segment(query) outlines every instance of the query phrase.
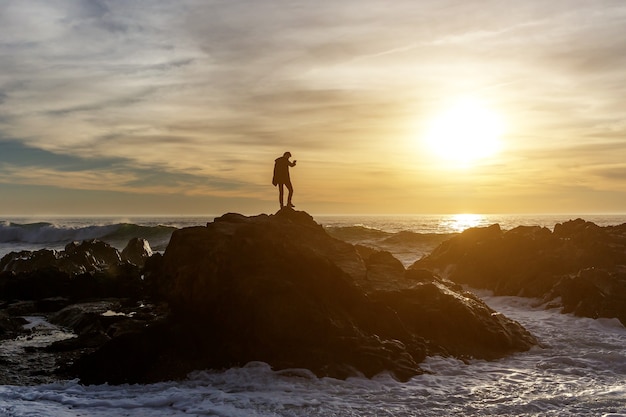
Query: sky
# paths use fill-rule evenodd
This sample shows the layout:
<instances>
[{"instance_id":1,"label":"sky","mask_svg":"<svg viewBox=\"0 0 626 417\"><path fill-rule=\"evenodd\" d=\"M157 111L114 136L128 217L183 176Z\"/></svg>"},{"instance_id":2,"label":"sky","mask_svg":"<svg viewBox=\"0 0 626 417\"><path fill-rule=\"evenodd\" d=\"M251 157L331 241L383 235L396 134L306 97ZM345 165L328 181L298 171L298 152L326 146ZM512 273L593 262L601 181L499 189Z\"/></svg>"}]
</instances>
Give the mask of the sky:
<instances>
[{"instance_id":1,"label":"sky","mask_svg":"<svg viewBox=\"0 0 626 417\"><path fill-rule=\"evenodd\" d=\"M622 0L489 1L457 0L324 0L312 1L226 0L3 0L0 4L0 216L39 215L179 215L275 212L278 208L277 190L271 184L274 159L289 150L298 164L291 171L296 208L313 214L526 213L626 213L626 3ZM434 152L432 131L436 123L455 127L456 138ZM467 110L474 122L449 116L463 101L490 115L484 123ZM459 156L487 146L481 137L497 121L497 146L465 161Z\"/></svg>"}]
</instances>

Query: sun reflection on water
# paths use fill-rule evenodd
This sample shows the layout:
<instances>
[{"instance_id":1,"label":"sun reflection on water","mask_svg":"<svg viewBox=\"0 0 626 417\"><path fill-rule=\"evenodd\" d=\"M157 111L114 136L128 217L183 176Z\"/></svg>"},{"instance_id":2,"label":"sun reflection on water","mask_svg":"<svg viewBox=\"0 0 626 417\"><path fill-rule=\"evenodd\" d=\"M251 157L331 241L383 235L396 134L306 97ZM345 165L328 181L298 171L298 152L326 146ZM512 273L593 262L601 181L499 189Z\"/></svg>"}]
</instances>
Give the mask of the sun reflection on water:
<instances>
[{"instance_id":1,"label":"sun reflection on water","mask_svg":"<svg viewBox=\"0 0 626 417\"><path fill-rule=\"evenodd\" d=\"M445 218L441 220L440 224L443 228L457 232L462 232L468 228L486 226L488 222L487 217L482 215L476 214L463 213L461 214L455 214Z\"/></svg>"}]
</instances>

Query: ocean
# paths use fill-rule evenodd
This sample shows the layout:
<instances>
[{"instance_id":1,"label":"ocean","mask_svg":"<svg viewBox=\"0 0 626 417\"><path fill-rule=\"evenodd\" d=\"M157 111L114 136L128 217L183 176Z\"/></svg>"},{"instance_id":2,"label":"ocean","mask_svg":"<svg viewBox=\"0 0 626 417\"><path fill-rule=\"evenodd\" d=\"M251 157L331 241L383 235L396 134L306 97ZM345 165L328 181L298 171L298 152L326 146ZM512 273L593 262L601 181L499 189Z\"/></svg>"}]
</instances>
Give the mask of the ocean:
<instances>
[{"instance_id":1,"label":"ocean","mask_svg":"<svg viewBox=\"0 0 626 417\"><path fill-rule=\"evenodd\" d=\"M355 377L344 380L316 377L305 369L274 371L265 363L250 363L243 367L224 370L196 370L184 380L142 385L84 386L73 380L30 386L0 385L0 416L371 416L622 416L626 416L626 328L616 319L593 320L560 313L555 309L544 309L534 298L496 297L486 292L477 293L494 309L521 323L539 339L543 346L496 361L472 361L465 363L451 358L429 357L421 367L432 372L401 383L384 374L371 379ZM553 228L555 224L580 217L602 226L626 223L626 215L467 215L363 216L314 216L332 235L353 243L361 243L390 251L408 266L449 237L470 227L485 226L496 223L508 230L520 225L535 225ZM155 251L164 251L175 228L206 224L215 216L174 218L7 218L0 222L0 256L15 250L60 249L73 240L100 238L121 250L131 237L145 237ZM0 367L2 354L19 354L20 350L46 340L19 340L0 342ZM36 317L28 317L31 326L45 326L50 340L71 337L64 329L56 328Z\"/></svg>"},{"instance_id":2,"label":"ocean","mask_svg":"<svg viewBox=\"0 0 626 417\"><path fill-rule=\"evenodd\" d=\"M533 215L497 215L457 214L451 215L326 215L313 216L315 220L335 236L352 243L363 243L389 250L396 255L407 253L401 259L406 264L412 263L449 235L460 232L471 227L482 227L497 223L506 230L522 225L542 226L552 229L555 224L578 218L582 218L602 226L626 223L626 214L578 215L565 214ZM119 249L123 249L132 237L146 238L154 251L164 251L174 230L184 227L203 225L214 220L216 215L201 216L159 217L154 216L138 217L10 217L0 218L0 258L11 251L47 249L62 250L69 242L90 239L100 239Z\"/></svg>"}]
</instances>

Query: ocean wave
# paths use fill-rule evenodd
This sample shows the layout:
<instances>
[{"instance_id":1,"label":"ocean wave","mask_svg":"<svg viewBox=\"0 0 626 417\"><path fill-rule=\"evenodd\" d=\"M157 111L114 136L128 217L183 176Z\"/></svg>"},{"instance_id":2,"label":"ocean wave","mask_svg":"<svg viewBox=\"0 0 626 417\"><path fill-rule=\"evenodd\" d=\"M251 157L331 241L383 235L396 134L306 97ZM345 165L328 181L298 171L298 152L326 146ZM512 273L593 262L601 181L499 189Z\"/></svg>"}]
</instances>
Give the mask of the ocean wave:
<instances>
[{"instance_id":1,"label":"ocean wave","mask_svg":"<svg viewBox=\"0 0 626 417\"><path fill-rule=\"evenodd\" d=\"M422 257L428 254L440 244L444 241L449 239L459 233L421 233L404 230L396 232L391 232L355 224L354 226L326 226L325 229L330 235L336 238L352 244L356 244L366 246L378 250L388 251L401 261L404 266L407 267Z\"/></svg>"},{"instance_id":2,"label":"ocean wave","mask_svg":"<svg viewBox=\"0 0 626 417\"><path fill-rule=\"evenodd\" d=\"M2 222L0 226L0 243L7 244L52 245L92 239L98 239L115 245L125 243L132 238L137 237L146 239L153 245L161 246L165 241L166 245L171 235L176 228L171 226L145 226L129 223L119 223L104 225L91 225L78 227L59 225L47 222L28 223L24 224L8 222Z\"/></svg>"},{"instance_id":3,"label":"ocean wave","mask_svg":"<svg viewBox=\"0 0 626 417\"><path fill-rule=\"evenodd\" d=\"M436 245L458 234L459 233L420 233L408 231L402 231L393 234L382 241L387 244L404 245L412 245L431 244Z\"/></svg>"},{"instance_id":4,"label":"ocean wave","mask_svg":"<svg viewBox=\"0 0 626 417\"><path fill-rule=\"evenodd\" d=\"M377 239L375 240L387 238L393 235L393 233L383 231L375 228L358 225L353 226L326 226L325 229L330 235L338 239L350 242Z\"/></svg>"},{"instance_id":5,"label":"ocean wave","mask_svg":"<svg viewBox=\"0 0 626 417\"><path fill-rule=\"evenodd\" d=\"M326 226L325 229L331 236L349 242L354 242L358 243L366 241L375 241L393 244L415 244L433 242L439 243L450 238L459 232L437 233L429 232L425 233L403 230L395 232L387 231L371 227L360 225L352 226Z\"/></svg>"}]
</instances>

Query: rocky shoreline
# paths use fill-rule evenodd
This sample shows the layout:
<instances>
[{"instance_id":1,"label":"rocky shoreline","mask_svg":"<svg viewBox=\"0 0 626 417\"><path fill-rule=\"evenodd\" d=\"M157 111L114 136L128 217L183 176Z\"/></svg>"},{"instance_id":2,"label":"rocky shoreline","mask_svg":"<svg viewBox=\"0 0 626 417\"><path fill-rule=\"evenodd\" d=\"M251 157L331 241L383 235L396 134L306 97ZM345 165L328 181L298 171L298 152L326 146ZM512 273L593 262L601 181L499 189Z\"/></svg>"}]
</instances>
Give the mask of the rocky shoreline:
<instances>
[{"instance_id":1,"label":"rocky shoreline","mask_svg":"<svg viewBox=\"0 0 626 417\"><path fill-rule=\"evenodd\" d=\"M508 231L501 230L497 224L484 228L468 230L443 243L430 254L414 263L409 269L426 269L442 275L454 282L475 288L492 290L496 295L510 295L539 298L542 305L561 308L562 312L590 318L618 318L626 327L626 224L602 227L581 218L555 225L554 232L547 228L521 226Z\"/></svg>"},{"instance_id":2,"label":"rocky shoreline","mask_svg":"<svg viewBox=\"0 0 626 417\"><path fill-rule=\"evenodd\" d=\"M530 228L504 232L497 228L471 229L441 244L433 253L407 269L389 253L347 243L332 237L305 212L284 209L273 215L245 216L229 213L204 226L176 230L164 254L153 253L144 239L133 239L121 253L100 240L69 244L64 251L11 252L0 261L0 364L4 369L1 384L34 384L78 377L83 384L143 383L182 378L195 369L222 369L255 361L264 361L276 369L306 368L318 375L344 378L355 374L370 377L385 371L402 381L422 372L418 364L428 355L494 359L535 346L540 343L519 324L494 311L460 284L493 289L498 293L542 297L553 304L561 302L567 312L581 280L606 295L607 288L620 288L623 282L624 229L599 227L577 221L558 226L553 233ZM622 318L619 308L590 309L587 305L597 298L583 285L583 300L572 311ZM572 251L570 268L546 269L548 260ZM547 271L551 284L539 284L547 279L519 277L524 265L528 271ZM8 349L9 342L31 339L23 348ZM583 250L603 255L601 262ZM563 265L563 259L557 257L554 265ZM34 318L47 319L34 326ZM622 293L614 290L617 303Z\"/></svg>"}]
</instances>

